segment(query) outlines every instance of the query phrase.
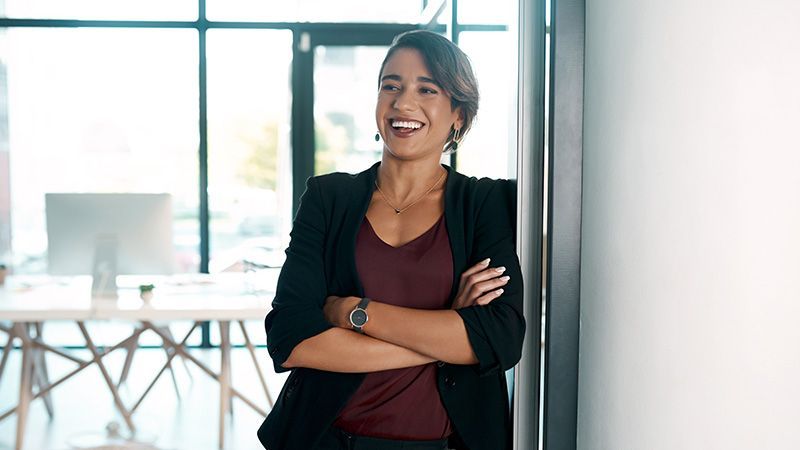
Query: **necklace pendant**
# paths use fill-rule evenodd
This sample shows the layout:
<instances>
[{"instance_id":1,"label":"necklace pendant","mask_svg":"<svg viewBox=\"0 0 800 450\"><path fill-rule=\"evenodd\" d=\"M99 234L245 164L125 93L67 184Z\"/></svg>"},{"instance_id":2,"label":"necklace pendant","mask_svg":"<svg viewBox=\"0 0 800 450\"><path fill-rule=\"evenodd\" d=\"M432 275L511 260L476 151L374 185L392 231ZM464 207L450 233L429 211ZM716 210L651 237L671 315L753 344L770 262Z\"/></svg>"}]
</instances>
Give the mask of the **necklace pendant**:
<instances>
[{"instance_id":1,"label":"necklace pendant","mask_svg":"<svg viewBox=\"0 0 800 450\"><path fill-rule=\"evenodd\" d=\"M396 214L398 215L402 212L400 211L402 210L394 209Z\"/></svg>"}]
</instances>

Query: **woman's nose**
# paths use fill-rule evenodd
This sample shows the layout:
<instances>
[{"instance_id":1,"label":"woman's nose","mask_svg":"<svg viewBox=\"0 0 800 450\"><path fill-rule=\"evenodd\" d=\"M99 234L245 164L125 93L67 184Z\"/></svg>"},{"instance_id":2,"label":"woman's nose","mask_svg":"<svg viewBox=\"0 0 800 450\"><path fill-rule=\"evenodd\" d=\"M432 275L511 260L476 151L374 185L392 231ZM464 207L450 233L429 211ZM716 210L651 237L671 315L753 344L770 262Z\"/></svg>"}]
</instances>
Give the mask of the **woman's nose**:
<instances>
[{"instance_id":1,"label":"woman's nose","mask_svg":"<svg viewBox=\"0 0 800 450\"><path fill-rule=\"evenodd\" d=\"M415 99L414 99L412 94L407 90L403 90L396 96L393 103L393 107L398 110L411 110L415 109L416 105Z\"/></svg>"}]
</instances>

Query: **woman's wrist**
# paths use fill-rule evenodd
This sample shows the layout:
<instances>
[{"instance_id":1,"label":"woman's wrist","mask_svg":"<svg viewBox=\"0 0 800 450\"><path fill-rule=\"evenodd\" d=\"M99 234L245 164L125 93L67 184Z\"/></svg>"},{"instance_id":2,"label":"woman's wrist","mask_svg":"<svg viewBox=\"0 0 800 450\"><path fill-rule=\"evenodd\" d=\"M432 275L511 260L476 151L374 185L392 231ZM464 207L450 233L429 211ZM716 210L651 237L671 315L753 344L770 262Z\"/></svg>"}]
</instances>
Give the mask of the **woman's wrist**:
<instances>
[{"instance_id":1,"label":"woman's wrist","mask_svg":"<svg viewBox=\"0 0 800 450\"><path fill-rule=\"evenodd\" d=\"M361 298L350 296L346 297L330 296L326 299L324 310L325 318L333 325L337 327L352 330L352 325L350 322L350 314L355 308L361 300Z\"/></svg>"},{"instance_id":2,"label":"woman's wrist","mask_svg":"<svg viewBox=\"0 0 800 450\"><path fill-rule=\"evenodd\" d=\"M353 329L352 324L350 320L350 313L354 310L361 300L360 297L349 296L351 297L344 297L341 303L340 324L337 326L351 330Z\"/></svg>"}]
</instances>

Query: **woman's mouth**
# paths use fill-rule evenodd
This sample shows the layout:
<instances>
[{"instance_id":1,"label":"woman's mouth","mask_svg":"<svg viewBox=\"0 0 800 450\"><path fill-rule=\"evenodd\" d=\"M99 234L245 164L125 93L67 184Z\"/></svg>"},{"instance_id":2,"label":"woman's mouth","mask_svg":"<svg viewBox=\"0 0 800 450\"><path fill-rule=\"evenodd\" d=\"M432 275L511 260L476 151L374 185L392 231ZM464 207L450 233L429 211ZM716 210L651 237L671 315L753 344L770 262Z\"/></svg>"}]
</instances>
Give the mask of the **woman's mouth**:
<instances>
[{"instance_id":1,"label":"woman's mouth","mask_svg":"<svg viewBox=\"0 0 800 450\"><path fill-rule=\"evenodd\" d=\"M389 119L389 128L392 133L396 136L402 138L409 137L415 134L426 125L418 121L410 120L401 120Z\"/></svg>"}]
</instances>

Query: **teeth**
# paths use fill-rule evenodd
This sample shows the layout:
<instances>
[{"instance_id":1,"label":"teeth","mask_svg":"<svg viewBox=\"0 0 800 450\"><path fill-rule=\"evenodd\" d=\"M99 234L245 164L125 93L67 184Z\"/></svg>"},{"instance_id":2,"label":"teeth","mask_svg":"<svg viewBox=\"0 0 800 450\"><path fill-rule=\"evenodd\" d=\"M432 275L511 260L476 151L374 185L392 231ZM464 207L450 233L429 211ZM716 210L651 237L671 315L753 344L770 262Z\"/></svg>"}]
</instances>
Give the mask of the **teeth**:
<instances>
[{"instance_id":1,"label":"teeth","mask_svg":"<svg viewBox=\"0 0 800 450\"><path fill-rule=\"evenodd\" d=\"M405 128L418 129L422 127L422 125L420 122L410 121L392 121L392 127L397 128Z\"/></svg>"}]
</instances>

